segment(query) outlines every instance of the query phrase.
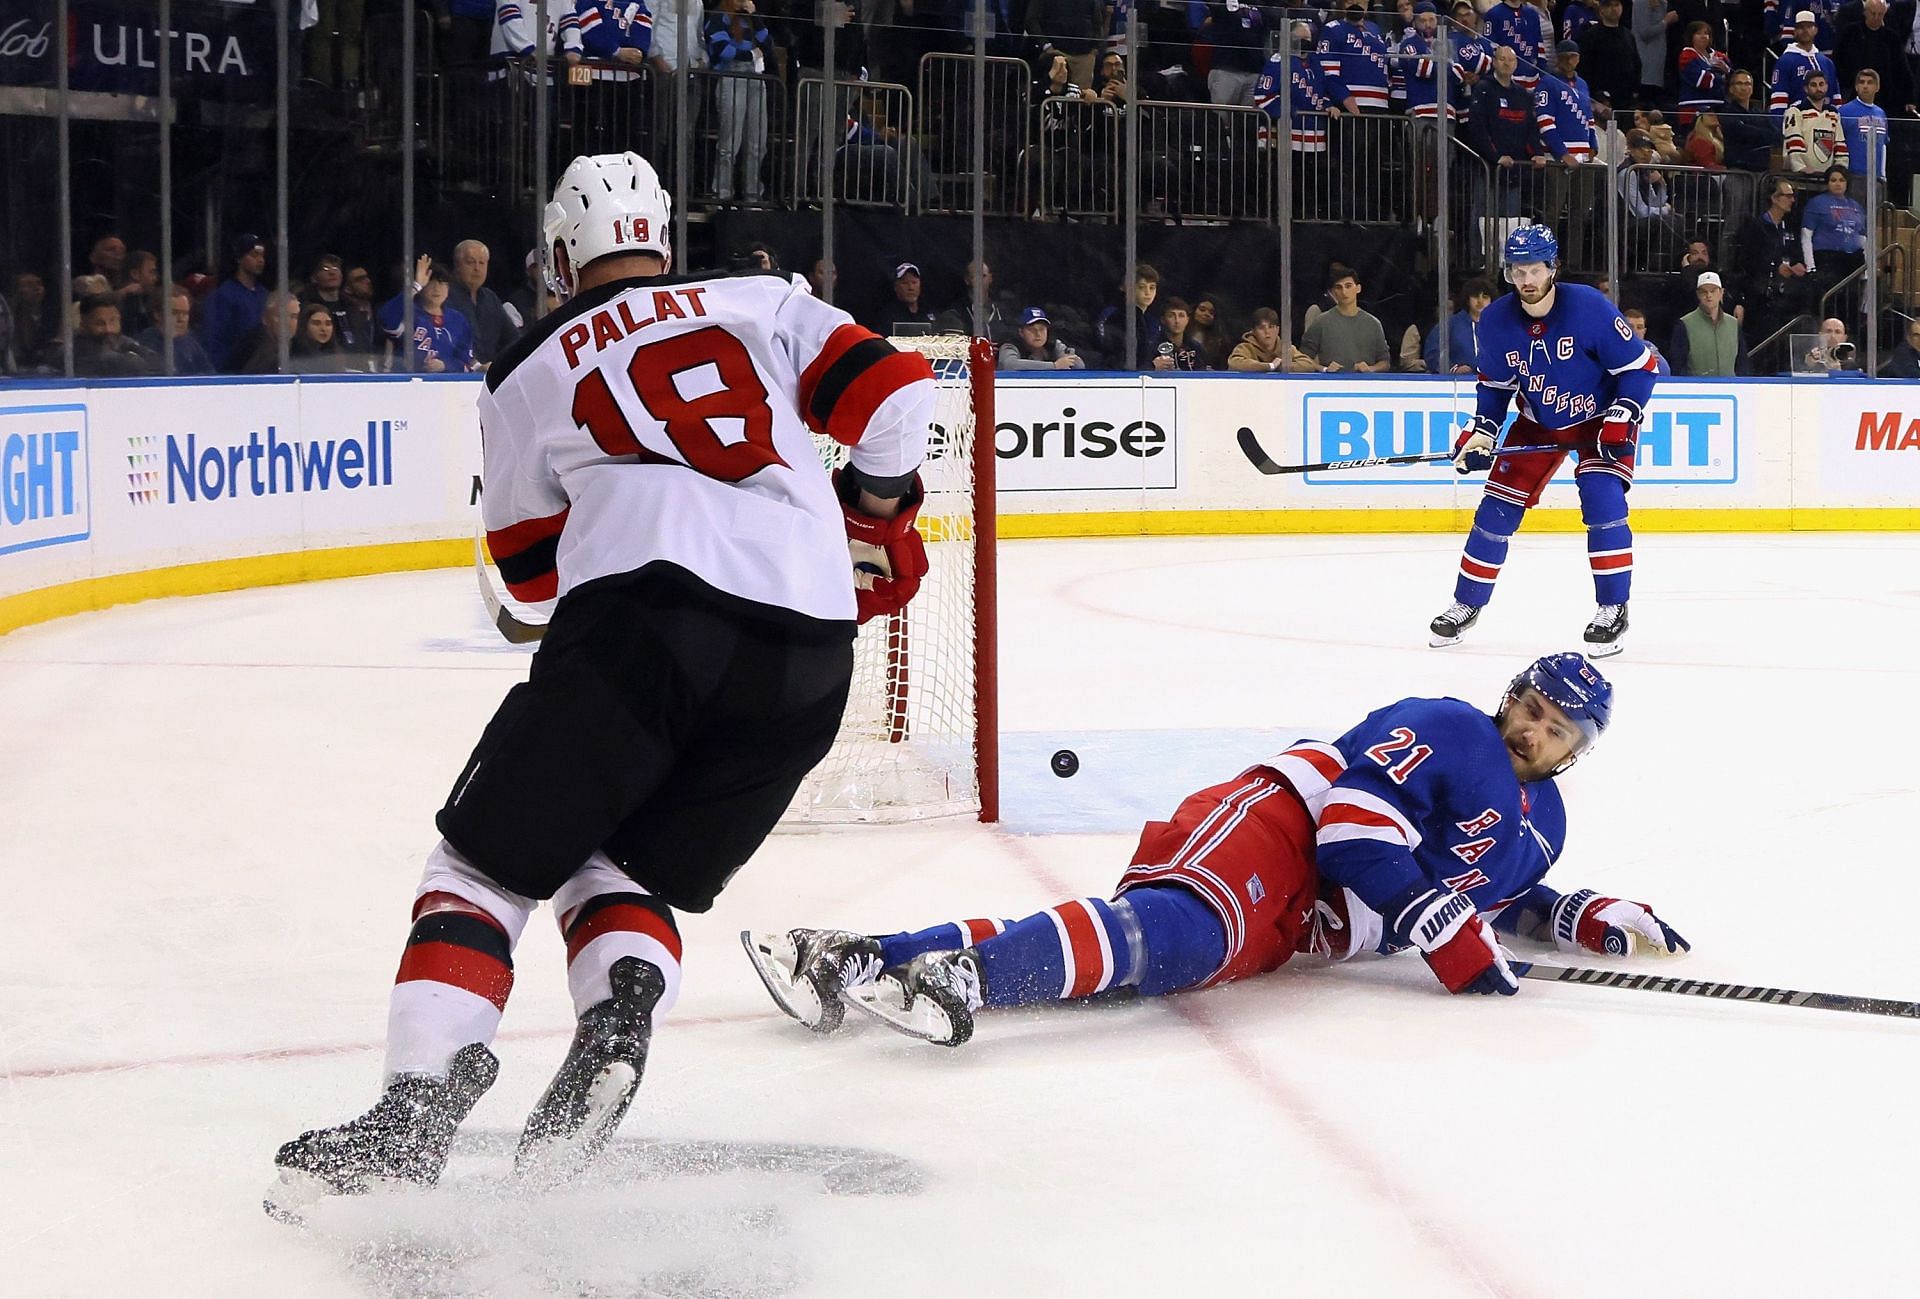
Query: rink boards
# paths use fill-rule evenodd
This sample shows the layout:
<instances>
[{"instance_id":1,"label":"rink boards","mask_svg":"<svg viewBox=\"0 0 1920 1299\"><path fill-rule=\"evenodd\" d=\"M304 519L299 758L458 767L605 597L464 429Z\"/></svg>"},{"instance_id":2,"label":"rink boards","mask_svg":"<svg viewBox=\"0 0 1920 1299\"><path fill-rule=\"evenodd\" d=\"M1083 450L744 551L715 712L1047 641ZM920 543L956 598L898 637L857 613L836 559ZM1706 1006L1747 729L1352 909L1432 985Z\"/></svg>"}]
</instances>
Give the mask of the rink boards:
<instances>
[{"instance_id":1,"label":"rink boards","mask_svg":"<svg viewBox=\"0 0 1920 1299\"><path fill-rule=\"evenodd\" d=\"M0 389L0 631L77 611L157 596L470 562L480 469L475 378L181 380L94 386L76 383ZM1293 464L1446 451L1473 406L1471 382L1350 376L1064 374L999 378L996 389L1000 530L1004 537L1258 533L1450 531L1466 527L1481 483L1442 464L1264 476L1242 454L1234 433L1248 426L1274 461ZM1642 432L1633 499L1637 529L1681 531L1898 530L1920 529L1920 385L1892 381L1663 381ZM1528 528L1563 529L1581 526L1565 466Z\"/></svg>"}]
</instances>

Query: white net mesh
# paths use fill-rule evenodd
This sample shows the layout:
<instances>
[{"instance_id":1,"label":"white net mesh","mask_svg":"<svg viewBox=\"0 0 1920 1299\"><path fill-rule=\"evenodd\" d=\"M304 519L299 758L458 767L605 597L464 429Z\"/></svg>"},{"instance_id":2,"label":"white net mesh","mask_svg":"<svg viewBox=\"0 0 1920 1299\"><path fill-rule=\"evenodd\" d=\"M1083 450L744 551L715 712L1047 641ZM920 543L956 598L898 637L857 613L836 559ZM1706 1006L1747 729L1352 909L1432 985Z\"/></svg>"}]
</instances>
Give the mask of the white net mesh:
<instances>
[{"instance_id":1,"label":"white net mesh","mask_svg":"<svg viewBox=\"0 0 1920 1299\"><path fill-rule=\"evenodd\" d=\"M929 572L914 600L898 615L873 619L861 628L856 644L852 689L839 735L829 754L802 785L781 824L790 828L839 823L897 822L977 812L975 639L976 629L974 413L967 337L955 335L892 339L894 345L926 354L935 371L938 393L922 480L927 495L917 522L929 557ZM824 462L832 468L844 462L847 449L827 438L815 438Z\"/></svg>"}]
</instances>

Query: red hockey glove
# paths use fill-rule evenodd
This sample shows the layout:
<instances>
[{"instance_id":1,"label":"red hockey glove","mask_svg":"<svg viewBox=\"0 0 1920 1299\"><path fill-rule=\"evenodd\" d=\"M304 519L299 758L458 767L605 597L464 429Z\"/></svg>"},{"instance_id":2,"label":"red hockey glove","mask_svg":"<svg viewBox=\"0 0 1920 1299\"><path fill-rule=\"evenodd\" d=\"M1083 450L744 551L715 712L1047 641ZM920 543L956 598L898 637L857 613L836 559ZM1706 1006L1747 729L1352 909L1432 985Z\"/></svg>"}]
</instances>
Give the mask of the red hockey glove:
<instances>
[{"instance_id":1,"label":"red hockey glove","mask_svg":"<svg viewBox=\"0 0 1920 1299\"><path fill-rule=\"evenodd\" d=\"M1492 931L1485 924L1467 895L1447 889L1414 887L1389 904L1383 916L1395 944L1418 947L1435 975L1451 993L1514 995L1520 987Z\"/></svg>"},{"instance_id":2,"label":"red hockey glove","mask_svg":"<svg viewBox=\"0 0 1920 1299\"><path fill-rule=\"evenodd\" d=\"M1452 450L1452 459L1456 472L1462 475L1489 469L1495 463L1494 448L1498 437L1499 426L1487 416L1477 415L1460 431Z\"/></svg>"},{"instance_id":3,"label":"red hockey glove","mask_svg":"<svg viewBox=\"0 0 1920 1299\"><path fill-rule=\"evenodd\" d=\"M914 525L924 498L924 488L917 473L902 499L898 512L891 518L877 518L857 510L859 487L853 479L843 479L843 471L836 470L832 478L841 503L854 571L858 622L864 623L876 616L898 612L912 599L929 568L924 544Z\"/></svg>"},{"instance_id":4,"label":"red hockey glove","mask_svg":"<svg viewBox=\"0 0 1920 1299\"><path fill-rule=\"evenodd\" d=\"M1635 437L1645 412L1635 403L1625 399L1614 402L1603 414L1598 448L1607 459L1617 462L1632 462L1635 452Z\"/></svg>"},{"instance_id":5,"label":"red hockey glove","mask_svg":"<svg viewBox=\"0 0 1920 1299\"><path fill-rule=\"evenodd\" d=\"M1690 944L1643 904L1599 895L1589 889L1565 895L1551 909L1551 927L1554 945L1563 952L1584 951L1606 955L1632 955L1641 944L1655 954L1670 954L1690 950Z\"/></svg>"}]
</instances>

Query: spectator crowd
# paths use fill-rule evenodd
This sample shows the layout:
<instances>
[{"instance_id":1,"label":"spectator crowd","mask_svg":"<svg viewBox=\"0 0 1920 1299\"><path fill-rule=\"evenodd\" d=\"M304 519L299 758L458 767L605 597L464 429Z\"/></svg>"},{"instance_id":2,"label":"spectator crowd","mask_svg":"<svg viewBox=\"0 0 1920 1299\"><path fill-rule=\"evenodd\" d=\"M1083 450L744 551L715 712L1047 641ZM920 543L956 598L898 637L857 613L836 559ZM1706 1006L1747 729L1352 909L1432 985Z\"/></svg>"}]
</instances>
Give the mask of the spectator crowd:
<instances>
[{"instance_id":1,"label":"spectator crowd","mask_svg":"<svg viewBox=\"0 0 1920 1299\"><path fill-rule=\"evenodd\" d=\"M333 253L321 254L282 293L269 287L266 240L245 232L230 241L222 279L196 270L163 287L155 253L129 250L120 235L109 232L91 244L86 271L75 276L64 308L37 271L15 272L0 299L0 374L59 375L68 370L59 312L67 312L74 375L91 378L224 375L403 373L442 374L485 370L535 315L536 297L550 308L536 252L524 262L524 281L503 297L488 284L492 257L486 244L470 238L453 246L450 271L423 253L398 291L378 301L371 267Z\"/></svg>"},{"instance_id":2,"label":"spectator crowd","mask_svg":"<svg viewBox=\"0 0 1920 1299\"><path fill-rule=\"evenodd\" d=\"M1194 286L1165 286L1147 265L1106 304L1029 301L989 290L988 321L971 320L964 289L948 308L930 301L917 264L894 263L890 303L869 322L883 332L957 326L991 333L1011 367L1463 372L1472 362L1479 314L1496 287L1492 250L1501 224L1540 219L1556 226L1572 266L1597 266L1607 201L1617 202L1626 236L1623 275L1652 284L1640 303L1669 363L1684 374L1746 373L1750 344L1820 311L1831 291L1864 269L1867 174L1904 186L1920 121L1916 0L1348 0L1306 9L1216 0L994 0L986 17L991 54L1029 61L1035 99L1093 104L1117 116L1139 100L1249 108L1290 123L1283 149L1299 175L1353 187L1378 174L1400 178L1382 206L1357 216L1427 228L1432 217L1430 126L1444 116L1486 178L1461 184L1478 243L1443 321L1380 310L1383 297L1406 298L1406 284L1365 285L1350 267L1328 266L1325 299L1309 306L1284 357L1260 306L1229 322L1247 292L1231 303ZM24 270L0 288L0 365L15 373L64 372L62 312L71 326L73 372L91 376L156 374L170 346L173 373L452 373L485 368L535 313L537 270L494 289L491 252L476 239L452 246L449 258L386 271L330 253L306 260L283 297L269 288L265 242L245 233L230 241L222 261L161 285L157 257L106 233L91 246L86 271L64 287ZM706 190L718 204L767 202L778 142L768 134L769 95L826 69L825 23L834 27L834 71L844 77L915 85L921 55L970 49L975 5L954 0L873 0L823 6L796 0L551 0L544 32L527 0L427 0L443 61L498 68L540 50L595 77L703 78L687 103L714 141ZM298 6L304 78L343 90L359 86L364 67L359 5ZM908 133L852 104L841 155L861 149L916 178L927 172ZM1087 147L1039 111L1023 128L1036 149ZM1144 41L1136 87L1119 52L1134 21ZM1411 136L1373 129L1396 117L1413 123ZM1602 164L1618 168L1612 194Z\"/></svg>"}]
</instances>

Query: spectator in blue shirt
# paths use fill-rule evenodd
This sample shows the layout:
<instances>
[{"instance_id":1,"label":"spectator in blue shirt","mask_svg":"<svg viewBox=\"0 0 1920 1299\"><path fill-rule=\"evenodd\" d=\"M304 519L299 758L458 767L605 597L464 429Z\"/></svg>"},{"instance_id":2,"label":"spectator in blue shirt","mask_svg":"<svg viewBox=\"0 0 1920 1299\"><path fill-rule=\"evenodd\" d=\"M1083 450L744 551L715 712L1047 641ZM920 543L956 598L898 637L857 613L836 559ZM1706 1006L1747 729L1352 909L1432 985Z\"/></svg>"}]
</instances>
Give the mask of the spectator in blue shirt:
<instances>
[{"instance_id":1,"label":"spectator in blue shirt","mask_svg":"<svg viewBox=\"0 0 1920 1299\"><path fill-rule=\"evenodd\" d=\"M451 282L445 270L432 264L430 256L422 255L417 259L411 291L415 294L415 315L411 339L403 339L407 290L403 290L382 307L379 322L396 345L395 370L431 373L458 373L473 369L472 348L473 332L470 322L459 311L446 307Z\"/></svg>"},{"instance_id":2,"label":"spectator in blue shirt","mask_svg":"<svg viewBox=\"0 0 1920 1299\"><path fill-rule=\"evenodd\" d=\"M1864 263L1866 216L1861 204L1848 195L1849 172L1835 165L1825 173L1826 191L1809 199L1802 210L1801 240L1805 263L1809 271L1830 282L1845 277Z\"/></svg>"},{"instance_id":3,"label":"spectator in blue shirt","mask_svg":"<svg viewBox=\"0 0 1920 1299\"><path fill-rule=\"evenodd\" d=\"M1875 103L1880 87L1880 74L1874 68L1862 68L1854 76L1855 97L1838 108L1848 152L1848 166L1851 176L1850 191L1858 194L1864 194L1864 179L1870 168L1883 187L1886 179L1887 113Z\"/></svg>"},{"instance_id":4,"label":"spectator in blue shirt","mask_svg":"<svg viewBox=\"0 0 1920 1299\"><path fill-rule=\"evenodd\" d=\"M1443 329L1447 338L1450 368L1445 372L1455 374L1475 373L1478 368L1478 324L1482 313L1495 295L1493 285L1485 277L1473 277L1462 285L1457 301L1461 307L1443 325L1430 331L1423 347L1423 357L1428 373L1441 373L1440 354Z\"/></svg>"},{"instance_id":5,"label":"spectator in blue shirt","mask_svg":"<svg viewBox=\"0 0 1920 1299\"><path fill-rule=\"evenodd\" d=\"M202 340L217 372L237 374L248 359L248 335L258 328L267 304L268 291L263 282L266 265L265 242L255 234L242 234L232 242L231 251L235 261L234 273L209 296L203 316Z\"/></svg>"}]
</instances>

